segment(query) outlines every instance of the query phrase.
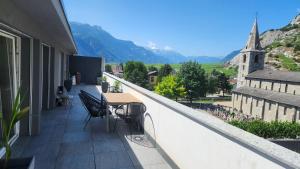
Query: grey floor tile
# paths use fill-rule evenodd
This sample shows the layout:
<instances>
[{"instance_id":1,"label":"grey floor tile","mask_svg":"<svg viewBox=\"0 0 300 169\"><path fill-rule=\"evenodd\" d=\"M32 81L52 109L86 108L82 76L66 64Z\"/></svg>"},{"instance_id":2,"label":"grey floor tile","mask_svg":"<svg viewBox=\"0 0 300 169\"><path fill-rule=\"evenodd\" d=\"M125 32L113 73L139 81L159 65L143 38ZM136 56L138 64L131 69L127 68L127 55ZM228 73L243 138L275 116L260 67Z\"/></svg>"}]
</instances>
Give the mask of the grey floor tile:
<instances>
[{"instance_id":1,"label":"grey floor tile","mask_svg":"<svg viewBox=\"0 0 300 169\"><path fill-rule=\"evenodd\" d=\"M113 152L120 151L125 151L124 145L123 144L121 140L113 139L111 140L95 141L93 141L94 148L94 152L97 153Z\"/></svg>"},{"instance_id":2,"label":"grey floor tile","mask_svg":"<svg viewBox=\"0 0 300 169\"><path fill-rule=\"evenodd\" d=\"M93 152L93 147L92 142L88 141L84 141L86 142L75 142L63 143L60 145L60 149L59 154L62 155L68 155L85 154L90 154L90 156Z\"/></svg>"},{"instance_id":3,"label":"grey floor tile","mask_svg":"<svg viewBox=\"0 0 300 169\"><path fill-rule=\"evenodd\" d=\"M96 169L111 169L128 168L133 167L133 164L127 153L124 151L118 151L120 152L116 152L100 153L95 155Z\"/></svg>"},{"instance_id":4,"label":"grey floor tile","mask_svg":"<svg viewBox=\"0 0 300 169\"><path fill-rule=\"evenodd\" d=\"M69 142L78 142L89 141L93 138L91 138L91 134L88 132L81 131L77 132L69 132L64 134L63 141L64 143Z\"/></svg>"},{"instance_id":5,"label":"grey floor tile","mask_svg":"<svg viewBox=\"0 0 300 169\"><path fill-rule=\"evenodd\" d=\"M92 155L80 154L76 154L78 155L67 155L59 156L56 164L55 169L94 169L95 167L94 160L94 156Z\"/></svg>"}]
</instances>

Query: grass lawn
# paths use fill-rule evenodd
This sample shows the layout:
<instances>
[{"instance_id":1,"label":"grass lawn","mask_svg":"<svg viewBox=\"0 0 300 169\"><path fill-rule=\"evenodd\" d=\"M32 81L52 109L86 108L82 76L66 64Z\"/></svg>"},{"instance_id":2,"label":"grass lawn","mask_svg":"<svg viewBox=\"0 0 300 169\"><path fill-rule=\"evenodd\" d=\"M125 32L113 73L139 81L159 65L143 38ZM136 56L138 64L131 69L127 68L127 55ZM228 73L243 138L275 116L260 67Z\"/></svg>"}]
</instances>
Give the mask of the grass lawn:
<instances>
[{"instance_id":1,"label":"grass lawn","mask_svg":"<svg viewBox=\"0 0 300 169\"><path fill-rule=\"evenodd\" d=\"M226 68L221 64L201 64L202 68L204 69L206 73L211 73L213 69L215 69L219 71L224 72L226 75L231 76L236 76L237 74L237 70L233 68ZM181 66L181 64L170 64L174 70L175 69L176 71L180 71L179 70ZM152 66L157 67L158 69L164 64L146 64L147 67Z\"/></svg>"}]
</instances>

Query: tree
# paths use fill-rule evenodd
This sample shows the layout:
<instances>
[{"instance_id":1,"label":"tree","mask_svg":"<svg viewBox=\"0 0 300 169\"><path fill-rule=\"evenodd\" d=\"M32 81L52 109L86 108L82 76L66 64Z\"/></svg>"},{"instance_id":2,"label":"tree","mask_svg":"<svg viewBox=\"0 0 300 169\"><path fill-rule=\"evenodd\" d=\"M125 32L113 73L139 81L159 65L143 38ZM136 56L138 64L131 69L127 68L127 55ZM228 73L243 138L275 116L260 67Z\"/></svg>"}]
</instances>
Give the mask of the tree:
<instances>
[{"instance_id":1,"label":"tree","mask_svg":"<svg viewBox=\"0 0 300 169\"><path fill-rule=\"evenodd\" d=\"M113 73L112 68L113 67L109 64L106 64L105 67L105 72L112 73Z\"/></svg>"},{"instance_id":2,"label":"tree","mask_svg":"<svg viewBox=\"0 0 300 169\"><path fill-rule=\"evenodd\" d=\"M159 69L158 76L158 81L161 81L163 77L165 77L172 74L173 70L174 69L170 66L172 65L166 64L165 64Z\"/></svg>"},{"instance_id":3,"label":"tree","mask_svg":"<svg viewBox=\"0 0 300 169\"><path fill-rule=\"evenodd\" d=\"M125 66L124 74L124 78L129 81L142 87L147 88L148 82L148 74L146 66L142 62L128 61Z\"/></svg>"},{"instance_id":4,"label":"tree","mask_svg":"<svg viewBox=\"0 0 300 169\"><path fill-rule=\"evenodd\" d=\"M205 75L205 71L198 62L189 62L183 63L178 74L178 77L180 81L181 81L187 92L187 96L191 103L193 98L203 97L206 95L207 91L207 80Z\"/></svg>"},{"instance_id":5,"label":"tree","mask_svg":"<svg viewBox=\"0 0 300 169\"><path fill-rule=\"evenodd\" d=\"M182 84L178 79L177 77L170 75L165 77L164 77L161 82L159 82L155 88L155 92L163 96L167 97L171 99L175 99L177 102L178 97L183 97L187 94L186 93L185 89Z\"/></svg>"},{"instance_id":6,"label":"tree","mask_svg":"<svg viewBox=\"0 0 300 169\"><path fill-rule=\"evenodd\" d=\"M149 72L154 71L158 71L158 68L152 65L148 67L148 70Z\"/></svg>"},{"instance_id":7,"label":"tree","mask_svg":"<svg viewBox=\"0 0 300 169\"><path fill-rule=\"evenodd\" d=\"M218 90L218 78L212 75L210 75L209 77L208 75L207 82L207 93L213 94L217 92Z\"/></svg>"},{"instance_id":8,"label":"tree","mask_svg":"<svg viewBox=\"0 0 300 169\"><path fill-rule=\"evenodd\" d=\"M229 81L229 77L227 76L222 72L220 72L220 74L218 76L218 88L222 91L223 95L224 98L224 93L226 92L230 92L232 88L232 87L229 82L228 79Z\"/></svg>"}]
</instances>

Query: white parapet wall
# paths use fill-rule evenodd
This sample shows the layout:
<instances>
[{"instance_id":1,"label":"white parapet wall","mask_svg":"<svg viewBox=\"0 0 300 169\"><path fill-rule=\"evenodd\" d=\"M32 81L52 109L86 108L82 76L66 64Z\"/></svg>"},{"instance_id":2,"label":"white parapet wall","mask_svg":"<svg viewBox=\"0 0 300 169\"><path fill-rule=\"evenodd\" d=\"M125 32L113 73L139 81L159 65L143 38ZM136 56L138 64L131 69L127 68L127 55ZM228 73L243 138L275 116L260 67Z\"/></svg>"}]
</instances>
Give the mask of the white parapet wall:
<instances>
[{"instance_id":1,"label":"white parapet wall","mask_svg":"<svg viewBox=\"0 0 300 169\"><path fill-rule=\"evenodd\" d=\"M205 112L200 112L169 99L168 99L136 85L107 73L103 73L110 85L113 85L116 80L121 82L123 91L131 94L143 101L147 108L144 119L144 129L153 139L165 154L167 158L175 164L175 167L185 169L197 169L201 168L210 169L266 169L289 168L300 168L300 154L294 152L270 142L269 141L230 125L223 121Z\"/></svg>"}]
</instances>

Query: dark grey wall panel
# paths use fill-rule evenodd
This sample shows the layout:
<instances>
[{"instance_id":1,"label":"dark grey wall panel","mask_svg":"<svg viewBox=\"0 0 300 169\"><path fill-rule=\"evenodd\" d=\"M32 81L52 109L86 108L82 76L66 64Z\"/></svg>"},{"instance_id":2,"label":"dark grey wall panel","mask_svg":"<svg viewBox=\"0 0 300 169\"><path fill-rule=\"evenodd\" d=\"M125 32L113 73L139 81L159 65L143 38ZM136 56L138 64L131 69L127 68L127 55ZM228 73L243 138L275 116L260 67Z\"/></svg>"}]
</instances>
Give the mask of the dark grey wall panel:
<instances>
[{"instance_id":1,"label":"dark grey wall panel","mask_svg":"<svg viewBox=\"0 0 300 169\"><path fill-rule=\"evenodd\" d=\"M53 47L51 47L50 65L50 93L49 108L51 109L55 107L55 102L56 94L55 83L54 78L55 70L54 72L55 66L54 60L55 58L55 48Z\"/></svg>"},{"instance_id":2,"label":"dark grey wall panel","mask_svg":"<svg viewBox=\"0 0 300 169\"><path fill-rule=\"evenodd\" d=\"M39 40L35 39L33 41L33 53L32 82L32 115L31 134L34 135L38 135L40 132L40 124L41 112L42 92L42 69L41 50L41 45Z\"/></svg>"},{"instance_id":3,"label":"dark grey wall panel","mask_svg":"<svg viewBox=\"0 0 300 169\"><path fill-rule=\"evenodd\" d=\"M101 69L101 58L97 57L98 58L94 57L76 56L70 56L69 59L69 71L71 75L73 75L77 72L79 72L81 75L81 81L82 83L91 84L96 84L97 80L96 81L97 77L98 76L102 74Z\"/></svg>"},{"instance_id":4,"label":"dark grey wall panel","mask_svg":"<svg viewBox=\"0 0 300 169\"><path fill-rule=\"evenodd\" d=\"M24 97L22 104L22 106L23 108L29 106L30 104L30 92L31 94L30 87L30 39L28 38L22 38L21 41L21 72L20 70L21 74L21 96ZM23 119L21 120L20 125L20 135L29 135L29 115L28 115Z\"/></svg>"}]
</instances>

